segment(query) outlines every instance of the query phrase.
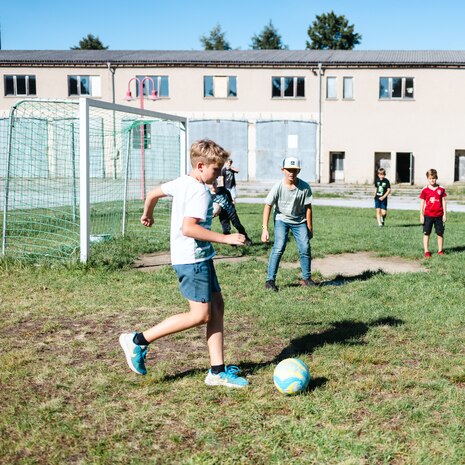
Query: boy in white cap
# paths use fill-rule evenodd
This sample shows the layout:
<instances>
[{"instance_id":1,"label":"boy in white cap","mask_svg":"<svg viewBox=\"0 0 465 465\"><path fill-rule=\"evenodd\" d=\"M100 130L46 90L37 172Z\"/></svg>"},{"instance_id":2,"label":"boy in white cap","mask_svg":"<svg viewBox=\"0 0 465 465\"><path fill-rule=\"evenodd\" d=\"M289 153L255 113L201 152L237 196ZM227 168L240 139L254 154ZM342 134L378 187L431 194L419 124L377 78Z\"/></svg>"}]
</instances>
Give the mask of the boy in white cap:
<instances>
[{"instance_id":1,"label":"boy in white cap","mask_svg":"<svg viewBox=\"0 0 465 465\"><path fill-rule=\"evenodd\" d=\"M301 286L312 286L316 285L311 279L311 267L310 240L313 236L312 213L312 191L310 185L298 177L301 168L300 159L293 157L288 157L283 160L282 171L284 176L283 180L273 186L266 199L263 215L262 232L261 241L269 242L268 224L272 208L274 205L274 243L270 257L265 288L270 290L277 291L276 278L278 267L288 241L289 230L291 230L296 242L299 251L302 274Z\"/></svg>"}]
</instances>

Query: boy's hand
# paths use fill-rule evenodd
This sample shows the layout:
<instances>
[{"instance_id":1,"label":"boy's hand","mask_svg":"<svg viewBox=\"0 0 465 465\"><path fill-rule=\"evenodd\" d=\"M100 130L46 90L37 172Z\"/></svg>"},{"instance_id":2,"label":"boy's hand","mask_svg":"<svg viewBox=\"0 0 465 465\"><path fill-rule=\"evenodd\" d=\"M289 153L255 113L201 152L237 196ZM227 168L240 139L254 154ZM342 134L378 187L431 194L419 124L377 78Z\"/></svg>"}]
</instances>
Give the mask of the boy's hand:
<instances>
[{"instance_id":1,"label":"boy's hand","mask_svg":"<svg viewBox=\"0 0 465 465\"><path fill-rule=\"evenodd\" d=\"M444 214L442 218L444 224L446 221L446 214Z\"/></svg>"},{"instance_id":2,"label":"boy's hand","mask_svg":"<svg viewBox=\"0 0 465 465\"><path fill-rule=\"evenodd\" d=\"M420 222L423 226L424 222L424 215L421 214L420 217Z\"/></svg>"},{"instance_id":3,"label":"boy's hand","mask_svg":"<svg viewBox=\"0 0 465 465\"><path fill-rule=\"evenodd\" d=\"M231 245L244 245L246 241L246 237L244 235L237 233L232 233L234 234L225 235L226 240L225 243Z\"/></svg>"},{"instance_id":4,"label":"boy's hand","mask_svg":"<svg viewBox=\"0 0 465 465\"><path fill-rule=\"evenodd\" d=\"M153 225L154 221L153 217L148 216L146 215L142 215L141 219L141 223L145 226L147 227L151 227Z\"/></svg>"},{"instance_id":5,"label":"boy's hand","mask_svg":"<svg viewBox=\"0 0 465 465\"><path fill-rule=\"evenodd\" d=\"M308 228L309 235L309 239L312 239L314 235L313 230L313 228Z\"/></svg>"},{"instance_id":6,"label":"boy's hand","mask_svg":"<svg viewBox=\"0 0 465 465\"><path fill-rule=\"evenodd\" d=\"M268 242L269 240L269 234L268 229L264 229L262 232L261 239L262 242Z\"/></svg>"}]
</instances>

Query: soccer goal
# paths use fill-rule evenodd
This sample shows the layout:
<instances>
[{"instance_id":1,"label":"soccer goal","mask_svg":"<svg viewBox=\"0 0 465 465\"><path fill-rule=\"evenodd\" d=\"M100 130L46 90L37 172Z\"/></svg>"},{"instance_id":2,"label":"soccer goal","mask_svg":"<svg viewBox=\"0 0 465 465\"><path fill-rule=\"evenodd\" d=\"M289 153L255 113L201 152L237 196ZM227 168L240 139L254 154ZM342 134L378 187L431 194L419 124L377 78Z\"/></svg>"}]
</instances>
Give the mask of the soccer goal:
<instances>
[{"instance_id":1,"label":"soccer goal","mask_svg":"<svg viewBox=\"0 0 465 465\"><path fill-rule=\"evenodd\" d=\"M187 119L178 116L138 109L85 98L77 100L23 100L12 106L7 123L0 124L0 138L5 140L6 152L0 161L0 190L3 194L2 233L2 255L6 257L35 259L40 257L79 259L84 262L88 260L93 245L129 233L141 224L135 219L140 217L143 199L148 191L160 183L174 178L186 172ZM169 201L159 209L169 214Z\"/></svg>"}]
</instances>

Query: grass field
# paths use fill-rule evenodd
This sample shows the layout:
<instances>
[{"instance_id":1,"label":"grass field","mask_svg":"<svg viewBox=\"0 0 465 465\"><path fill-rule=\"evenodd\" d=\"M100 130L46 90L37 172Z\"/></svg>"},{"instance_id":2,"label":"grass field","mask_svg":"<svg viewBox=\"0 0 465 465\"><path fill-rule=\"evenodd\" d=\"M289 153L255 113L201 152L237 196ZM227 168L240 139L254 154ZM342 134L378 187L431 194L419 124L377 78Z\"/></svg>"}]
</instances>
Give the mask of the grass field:
<instances>
[{"instance_id":1,"label":"grass field","mask_svg":"<svg viewBox=\"0 0 465 465\"><path fill-rule=\"evenodd\" d=\"M280 293L265 292L266 260L270 248L260 243L261 205L239 205L239 213L256 244L246 249L217 246L221 254L250 255L249 261L216 265L226 304L226 362L240 365L251 384L245 391L206 387L203 382L209 362L202 327L158 341L148 350L148 375L140 378L129 370L117 341L121 331L141 330L187 307L178 291L174 272L167 266L149 274L135 271L128 266L138 254L168 248L167 236L154 240L158 229L141 231L136 239L115 240L97 246L90 265L45 263L40 266L9 261L0 262L0 463L9 464L448 464L465 464L465 392L464 297L465 215L449 213L445 239L447 255L422 262L430 270L426 273L388 275L381 273L365 273L350 281L315 275L321 286L307 289L297 287L299 270L283 268L278 275ZM373 210L315 207L314 257L336 253L370 251L383 255L423 260L418 212L392 211L385 228L377 228ZM308 364L313 377L308 391L288 398L278 393L272 382L273 369L280 359L297 356ZM293 262L299 257L292 240L284 259Z\"/></svg>"}]
</instances>

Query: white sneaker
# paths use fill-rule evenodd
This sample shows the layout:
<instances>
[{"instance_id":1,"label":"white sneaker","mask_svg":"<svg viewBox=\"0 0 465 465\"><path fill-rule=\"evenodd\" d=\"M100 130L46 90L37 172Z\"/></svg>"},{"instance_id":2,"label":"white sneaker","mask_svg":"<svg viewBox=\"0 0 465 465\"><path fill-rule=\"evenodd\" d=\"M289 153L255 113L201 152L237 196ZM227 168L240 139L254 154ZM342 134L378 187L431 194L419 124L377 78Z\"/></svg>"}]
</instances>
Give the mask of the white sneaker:
<instances>
[{"instance_id":1,"label":"white sneaker","mask_svg":"<svg viewBox=\"0 0 465 465\"><path fill-rule=\"evenodd\" d=\"M224 386L234 388L241 388L246 387L249 383L246 379L237 375L241 370L236 366L225 366L225 371L218 374L213 374L210 369L205 379L205 384L211 386Z\"/></svg>"}]
</instances>

